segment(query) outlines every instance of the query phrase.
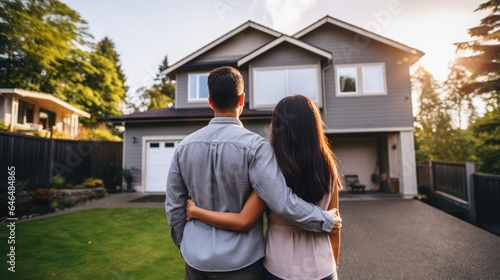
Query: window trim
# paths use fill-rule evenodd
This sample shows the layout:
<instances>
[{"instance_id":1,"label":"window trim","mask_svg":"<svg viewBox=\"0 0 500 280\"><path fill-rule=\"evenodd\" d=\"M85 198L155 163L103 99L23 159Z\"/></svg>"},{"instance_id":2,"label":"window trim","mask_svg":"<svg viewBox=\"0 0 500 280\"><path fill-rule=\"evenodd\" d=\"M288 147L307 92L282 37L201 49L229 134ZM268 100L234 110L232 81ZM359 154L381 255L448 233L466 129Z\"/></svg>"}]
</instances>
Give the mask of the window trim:
<instances>
[{"instance_id":1,"label":"window trim","mask_svg":"<svg viewBox=\"0 0 500 280\"><path fill-rule=\"evenodd\" d=\"M274 108L277 104L256 104L256 98L257 94L255 90L257 87L256 82L257 84L256 73L257 71L274 70L302 69L316 69L316 87L317 91L316 100L312 100L318 107L322 108L322 95L323 97L321 79L322 77L320 68L318 64L304 64L302 65L296 65L274 66L251 67L251 76L252 82L250 83L252 95L251 98L251 107L257 109L270 109ZM288 72L285 77L288 84Z\"/></svg>"},{"instance_id":2,"label":"window trim","mask_svg":"<svg viewBox=\"0 0 500 280\"><path fill-rule=\"evenodd\" d=\"M187 78L187 82L188 86L187 91L187 99L188 103L202 103L207 102L207 97L200 98L199 95L199 77L206 74L207 78L210 73L211 72L209 72L191 72L193 73L188 73ZM197 85L196 92L196 98L191 98L190 92L191 88L190 77L192 76L196 76L196 81Z\"/></svg>"},{"instance_id":3,"label":"window trim","mask_svg":"<svg viewBox=\"0 0 500 280\"><path fill-rule=\"evenodd\" d=\"M369 63L347 64L343 64L335 65L335 75L334 73L335 81L335 95L339 97L345 97L368 96L380 96L388 94L387 87L387 80L385 62L378 62L376 63ZM383 92L372 92L374 93L364 91L364 86L365 82L362 69L365 66L382 66L382 80ZM356 67L357 78L356 85L356 92L348 92L344 93L340 91L340 85L339 68L343 67Z\"/></svg>"}]
</instances>

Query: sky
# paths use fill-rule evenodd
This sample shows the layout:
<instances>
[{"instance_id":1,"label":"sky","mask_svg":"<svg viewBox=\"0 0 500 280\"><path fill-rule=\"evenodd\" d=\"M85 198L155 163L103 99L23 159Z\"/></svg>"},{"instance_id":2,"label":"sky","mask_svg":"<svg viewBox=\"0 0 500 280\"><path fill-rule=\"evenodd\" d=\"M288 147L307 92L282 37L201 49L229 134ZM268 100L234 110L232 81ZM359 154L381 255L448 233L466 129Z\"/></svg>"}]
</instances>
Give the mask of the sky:
<instances>
[{"instance_id":1,"label":"sky","mask_svg":"<svg viewBox=\"0 0 500 280\"><path fill-rule=\"evenodd\" d=\"M158 71L158 66L167 54L170 66L247 21L251 20L288 35L292 35L327 15L337 19L362 28L417 49L425 53L418 63L431 72L438 81L445 81L447 74L448 63L454 59L454 47L452 43L471 40L466 30L479 24L481 19L488 15L486 11L473 12L485 0L297 0L115 0L62 0L88 22L89 29L96 42L107 36L114 42L127 78L126 84L130 87L129 94L133 94L138 88L151 86Z\"/></svg>"}]
</instances>

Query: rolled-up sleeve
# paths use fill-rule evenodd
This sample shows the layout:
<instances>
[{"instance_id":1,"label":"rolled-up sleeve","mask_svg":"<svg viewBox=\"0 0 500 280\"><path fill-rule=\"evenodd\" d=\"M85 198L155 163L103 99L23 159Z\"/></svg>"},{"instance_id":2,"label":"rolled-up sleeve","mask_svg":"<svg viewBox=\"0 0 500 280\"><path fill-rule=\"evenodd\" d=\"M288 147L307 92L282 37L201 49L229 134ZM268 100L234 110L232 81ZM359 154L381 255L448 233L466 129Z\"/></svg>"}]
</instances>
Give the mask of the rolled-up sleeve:
<instances>
[{"instance_id":1,"label":"rolled-up sleeve","mask_svg":"<svg viewBox=\"0 0 500 280\"><path fill-rule=\"evenodd\" d=\"M286 182L284 177L278 166L277 161L271 146L267 141L263 140L256 148L250 162L249 169L249 177L252 186L262 200L264 200L270 209L276 214L282 218L308 231L320 232L324 231L329 232L333 229L333 217L330 213L311 203L306 202L293 193L291 189L286 186Z\"/></svg>"},{"instance_id":2,"label":"rolled-up sleeve","mask_svg":"<svg viewBox=\"0 0 500 280\"><path fill-rule=\"evenodd\" d=\"M178 155L176 152L173 157L168 174L166 190L166 199L165 206L168 223L171 232L171 236L175 244L179 247L182 240L184 228L186 224L186 212L185 203L188 197L188 191L181 176L178 163Z\"/></svg>"}]
</instances>

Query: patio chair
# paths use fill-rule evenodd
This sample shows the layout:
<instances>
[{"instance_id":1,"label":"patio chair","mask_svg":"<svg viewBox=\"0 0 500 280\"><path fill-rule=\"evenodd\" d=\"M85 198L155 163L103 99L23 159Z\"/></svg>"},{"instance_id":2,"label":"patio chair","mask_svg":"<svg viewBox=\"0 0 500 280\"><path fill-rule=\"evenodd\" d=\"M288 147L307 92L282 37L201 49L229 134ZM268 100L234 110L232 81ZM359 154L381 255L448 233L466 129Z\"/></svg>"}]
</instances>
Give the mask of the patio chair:
<instances>
[{"instance_id":1,"label":"patio chair","mask_svg":"<svg viewBox=\"0 0 500 280\"><path fill-rule=\"evenodd\" d=\"M358 175L344 175L346 186L349 186L351 192L356 193L364 193L365 191L366 185L360 183L359 180Z\"/></svg>"}]
</instances>

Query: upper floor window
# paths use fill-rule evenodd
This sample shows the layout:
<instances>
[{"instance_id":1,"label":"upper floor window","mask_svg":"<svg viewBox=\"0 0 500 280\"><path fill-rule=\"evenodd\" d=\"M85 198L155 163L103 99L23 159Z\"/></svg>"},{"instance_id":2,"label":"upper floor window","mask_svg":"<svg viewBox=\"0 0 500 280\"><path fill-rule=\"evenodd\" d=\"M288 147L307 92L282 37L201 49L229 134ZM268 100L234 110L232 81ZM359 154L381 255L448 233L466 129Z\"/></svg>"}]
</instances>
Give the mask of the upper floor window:
<instances>
[{"instance_id":1,"label":"upper floor window","mask_svg":"<svg viewBox=\"0 0 500 280\"><path fill-rule=\"evenodd\" d=\"M209 95L208 92L208 85L207 85L209 73L194 73L188 75L188 102L199 102L201 101L206 102Z\"/></svg>"},{"instance_id":2,"label":"upper floor window","mask_svg":"<svg viewBox=\"0 0 500 280\"><path fill-rule=\"evenodd\" d=\"M286 67L253 68L253 107L258 108L272 108L284 97L295 94L301 94L308 97L317 104L321 106L319 70L316 65L304 65L306 66Z\"/></svg>"},{"instance_id":3,"label":"upper floor window","mask_svg":"<svg viewBox=\"0 0 500 280\"><path fill-rule=\"evenodd\" d=\"M371 94L387 94L385 72L385 65L382 63L374 63L372 64L340 65L335 66L336 78L336 83L337 95L342 96L362 95Z\"/></svg>"}]
</instances>

